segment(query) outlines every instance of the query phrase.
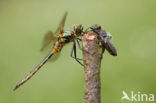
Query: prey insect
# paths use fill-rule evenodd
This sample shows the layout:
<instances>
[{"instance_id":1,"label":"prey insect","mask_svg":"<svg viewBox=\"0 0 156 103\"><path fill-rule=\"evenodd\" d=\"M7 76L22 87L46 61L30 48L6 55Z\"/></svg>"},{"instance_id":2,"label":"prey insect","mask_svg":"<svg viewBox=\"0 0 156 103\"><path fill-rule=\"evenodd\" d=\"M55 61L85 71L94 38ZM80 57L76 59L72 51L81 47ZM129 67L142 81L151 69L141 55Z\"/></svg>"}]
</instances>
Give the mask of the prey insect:
<instances>
[{"instance_id":1,"label":"prey insect","mask_svg":"<svg viewBox=\"0 0 156 103\"><path fill-rule=\"evenodd\" d=\"M105 49L113 56L117 56L117 52L114 46L111 44L109 40L113 37L112 36L106 32L107 31L101 29L101 26L100 26L96 24L92 26L87 29L86 32L89 28L90 29L94 32L98 34L98 38L102 45L103 53L105 50Z\"/></svg>"},{"instance_id":2,"label":"prey insect","mask_svg":"<svg viewBox=\"0 0 156 103\"><path fill-rule=\"evenodd\" d=\"M59 26L56 31L55 34L58 34L57 37L54 36L52 32L47 33L44 39L44 43L41 49L41 50L45 50L43 49L48 46L52 41L55 41L53 45L53 47L49 53L43 60L43 61L34 68L28 75L15 86L14 90L16 90L18 88L32 77L46 62L55 54L61 51L61 50L64 46L65 45L70 42L73 42L73 45L70 56L76 60L76 61L82 65L84 65L78 60L82 60L78 58L77 59L76 50L76 41L78 45L80 48L80 43L78 42L82 39L78 38L82 33L83 32L83 28L82 25L78 24L76 24L73 26L73 30L65 30L63 29L64 27L65 22L67 14L67 12L66 12L63 17L60 24L59 25ZM74 52L74 57L73 55Z\"/></svg>"}]
</instances>

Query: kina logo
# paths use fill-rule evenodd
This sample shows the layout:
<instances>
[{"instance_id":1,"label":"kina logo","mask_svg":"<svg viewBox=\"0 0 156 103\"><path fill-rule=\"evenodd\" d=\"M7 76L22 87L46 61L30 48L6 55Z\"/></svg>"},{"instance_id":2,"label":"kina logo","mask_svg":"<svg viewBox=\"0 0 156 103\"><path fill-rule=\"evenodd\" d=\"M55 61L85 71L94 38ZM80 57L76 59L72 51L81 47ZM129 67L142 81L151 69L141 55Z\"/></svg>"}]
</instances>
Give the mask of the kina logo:
<instances>
[{"instance_id":1,"label":"kina logo","mask_svg":"<svg viewBox=\"0 0 156 103\"><path fill-rule=\"evenodd\" d=\"M127 100L128 101L144 101L153 102L154 100L154 94L148 94L139 92L135 93L133 92L135 91L131 91L130 94L132 95L128 95L125 91L122 92L123 96L121 97L121 101Z\"/></svg>"}]
</instances>

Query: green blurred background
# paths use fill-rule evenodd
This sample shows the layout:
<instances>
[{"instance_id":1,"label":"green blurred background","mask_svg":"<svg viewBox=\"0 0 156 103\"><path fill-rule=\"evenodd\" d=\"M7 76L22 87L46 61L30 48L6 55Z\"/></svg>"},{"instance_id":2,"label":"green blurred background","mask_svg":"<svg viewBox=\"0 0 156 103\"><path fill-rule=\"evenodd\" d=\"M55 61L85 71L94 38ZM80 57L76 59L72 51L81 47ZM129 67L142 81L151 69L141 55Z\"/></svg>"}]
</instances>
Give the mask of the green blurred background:
<instances>
[{"instance_id":1,"label":"green blurred background","mask_svg":"<svg viewBox=\"0 0 156 103\"><path fill-rule=\"evenodd\" d=\"M69 56L72 43L69 44L62 49L61 56L54 62L49 62L29 81L16 91L14 93L13 89L17 82L22 79L45 57L46 53L42 53L39 51L41 46L44 35L49 30L55 31L65 11L68 11L68 15L65 28L71 28L74 23L82 24L86 28L94 24L100 24L102 27L113 35L113 39L111 41L117 49L118 53L118 57L113 57L106 52L103 56L101 71L101 80L102 84L101 97L102 103L121 103L122 92L124 89L129 95L131 91L144 93L148 94L151 93L156 95L156 45L156 0L61 0L0 0L0 103L73 103L81 103L83 97L84 73L82 67ZM80 56L82 51L78 51Z\"/></svg>"}]
</instances>

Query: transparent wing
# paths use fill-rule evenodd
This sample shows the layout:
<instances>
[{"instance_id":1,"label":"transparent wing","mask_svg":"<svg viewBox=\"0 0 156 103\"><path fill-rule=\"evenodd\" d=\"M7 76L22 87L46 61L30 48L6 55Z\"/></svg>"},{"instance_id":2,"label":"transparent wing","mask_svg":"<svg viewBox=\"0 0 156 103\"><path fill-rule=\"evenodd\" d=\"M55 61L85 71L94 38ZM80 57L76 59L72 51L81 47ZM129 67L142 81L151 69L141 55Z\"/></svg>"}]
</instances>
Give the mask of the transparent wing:
<instances>
[{"instance_id":1,"label":"transparent wing","mask_svg":"<svg viewBox=\"0 0 156 103\"><path fill-rule=\"evenodd\" d=\"M53 31L49 31L49 33L48 31L44 37L42 46L40 50L41 51L42 51L50 45L48 44L54 43L56 40L56 38L52 32Z\"/></svg>"},{"instance_id":2,"label":"transparent wing","mask_svg":"<svg viewBox=\"0 0 156 103\"><path fill-rule=\"evenodd\" d=\"M55 34L61 34L63 31L66 19L67 15L67 13L66 11L57 29L56 30Z\"/></svg>"}]
</instances>

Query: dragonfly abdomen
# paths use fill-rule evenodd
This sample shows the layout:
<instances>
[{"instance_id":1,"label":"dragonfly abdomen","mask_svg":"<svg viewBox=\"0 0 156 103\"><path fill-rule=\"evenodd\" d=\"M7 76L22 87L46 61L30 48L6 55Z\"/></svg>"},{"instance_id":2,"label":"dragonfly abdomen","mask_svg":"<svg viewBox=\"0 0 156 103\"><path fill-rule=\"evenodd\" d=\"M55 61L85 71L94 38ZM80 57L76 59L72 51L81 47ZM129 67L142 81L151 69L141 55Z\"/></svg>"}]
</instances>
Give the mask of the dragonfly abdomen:
<instances>
[{"instance_id":1,"label":"dragonfly abdomen","mask_svg":"<svg viewBox=\"0 0 156 103\"><path fill-rule=\"evenodd\" d=\"M16 90L18 88L32 77L44 64L53 56L53 53L51 51L43 60L43 61L34 68L28 75L15 86L14 90Z\"/></svg>"},{"instance_id":2,"label":"dragonfly abdomen","mask_svg":"<svg viewBox=\"0 0 156 103\"><path fill-rule=\"evenodd\" d=\"M54 54L58 52L60 52L64 45L63 41L61 44L60 40L56 42L52 50L52 54Z\"/></svg>"}]
</instances>

